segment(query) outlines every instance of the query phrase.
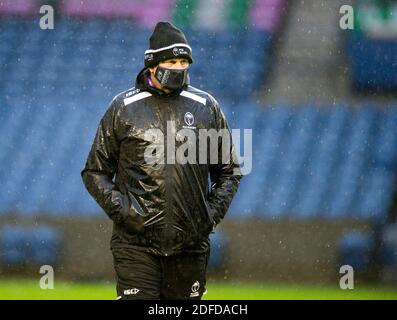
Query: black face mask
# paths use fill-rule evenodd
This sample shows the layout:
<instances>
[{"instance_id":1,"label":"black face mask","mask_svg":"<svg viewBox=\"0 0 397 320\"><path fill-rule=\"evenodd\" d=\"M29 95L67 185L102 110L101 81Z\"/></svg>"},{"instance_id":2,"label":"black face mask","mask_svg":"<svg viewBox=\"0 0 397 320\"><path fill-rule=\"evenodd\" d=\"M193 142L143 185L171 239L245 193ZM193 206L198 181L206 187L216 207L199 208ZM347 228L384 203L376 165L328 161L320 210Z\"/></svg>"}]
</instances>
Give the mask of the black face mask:
<instances>
[{"instance_id":1,"label":"black face mask","mask_svg":"<svg viewBox=\"0 0 397 320\"><path fill-rule=\"evenodd\" d=\"M163 88L166 88L172 90L176 90L181 88L186 84L188 76L188 70L187 68L182 70L180 69L171 69L165 68L158 66L156 71L154 75L157 80L158 80Z\"/></svg>"}]
</instances>

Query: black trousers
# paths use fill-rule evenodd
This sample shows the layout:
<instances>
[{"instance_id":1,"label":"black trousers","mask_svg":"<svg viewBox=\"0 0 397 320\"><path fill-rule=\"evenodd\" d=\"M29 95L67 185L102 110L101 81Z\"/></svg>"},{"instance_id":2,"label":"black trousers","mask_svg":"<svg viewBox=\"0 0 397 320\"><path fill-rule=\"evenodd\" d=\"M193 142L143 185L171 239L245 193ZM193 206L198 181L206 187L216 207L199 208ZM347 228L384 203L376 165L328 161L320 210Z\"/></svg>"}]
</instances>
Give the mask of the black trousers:
<instances>
[{"instance_id":1,"label":"black trousers","mask_svg":"<svg viewBox=\"0 0 397 320\"><path fill-rule=\"evenodd\" d=\"M186 253L169 256L157 256L132 247L124 247L122 248L112 248L117 284L117 291L118 299L147 299L156 300L161 299L176 300L200 300L206 289L206 275L209 253Z\"/></svg>"}]
</instances>

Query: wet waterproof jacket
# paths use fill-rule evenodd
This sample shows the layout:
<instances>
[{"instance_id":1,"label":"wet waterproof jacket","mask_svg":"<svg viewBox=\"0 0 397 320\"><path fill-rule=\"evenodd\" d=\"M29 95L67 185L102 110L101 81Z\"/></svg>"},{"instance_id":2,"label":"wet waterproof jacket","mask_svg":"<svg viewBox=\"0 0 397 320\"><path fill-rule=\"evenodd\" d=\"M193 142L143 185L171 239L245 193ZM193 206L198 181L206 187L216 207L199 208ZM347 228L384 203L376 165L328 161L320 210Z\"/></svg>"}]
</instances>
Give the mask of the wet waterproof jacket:
<instances>
[{"instance_id":1,"label":"wet waterproof jacket","mask_svg":"<svg viewBox=\"0 0 397 320\"><path fill-rule=\"evenodd\" d=\"M121 93L115 97L101 120L84 169L81 174L86 188L114 223L111 246L131 245L148 252L165 256L183 252L206 252L209 248L209 234L225 215L239 184L241 176L237 174L238 166L231 161L222 165L221 159L222 139L218 139L219 157L217 163L193 161L184 164L177 160L172 162L167 158L171 144L175 143L176 151L185 141L179 141L176 133L182 129L195 132L195 139L199 139L198 129L229 129L226 120L215 99L207 93L188 85L177 91L167 94L150 86L148 82L149 72L145 69L139 73L134 88ZM164 140L164 163L148 164L144 155L156 137L149 134L151 129L161 130ZM230 153L235 152L231 142Z\"/></svg>"}]
</instances>

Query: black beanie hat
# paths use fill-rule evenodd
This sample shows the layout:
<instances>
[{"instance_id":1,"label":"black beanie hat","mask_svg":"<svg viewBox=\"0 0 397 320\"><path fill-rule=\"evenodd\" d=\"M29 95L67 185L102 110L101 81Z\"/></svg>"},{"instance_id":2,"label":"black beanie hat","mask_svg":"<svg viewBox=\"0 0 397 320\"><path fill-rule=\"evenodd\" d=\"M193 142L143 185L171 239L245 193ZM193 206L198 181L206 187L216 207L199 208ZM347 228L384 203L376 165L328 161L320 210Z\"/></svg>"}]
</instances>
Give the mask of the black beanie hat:
<instances>
[{"instance_id":1,"label":"black beanie hat","mask_svg":"<svg viewBox=\"0 0 397 320\"><path fill-rule=\"evenodd\" d=\"M161 61L174 58L186 58L191 63L193 63L192 54L192 49L188 44L185 36L181 30L169 22L159 22L155 27L153 32L149 40L150 48L145 51L144 62L145 60L145 67L154 67Z\"/></svg>"}]
</instances>

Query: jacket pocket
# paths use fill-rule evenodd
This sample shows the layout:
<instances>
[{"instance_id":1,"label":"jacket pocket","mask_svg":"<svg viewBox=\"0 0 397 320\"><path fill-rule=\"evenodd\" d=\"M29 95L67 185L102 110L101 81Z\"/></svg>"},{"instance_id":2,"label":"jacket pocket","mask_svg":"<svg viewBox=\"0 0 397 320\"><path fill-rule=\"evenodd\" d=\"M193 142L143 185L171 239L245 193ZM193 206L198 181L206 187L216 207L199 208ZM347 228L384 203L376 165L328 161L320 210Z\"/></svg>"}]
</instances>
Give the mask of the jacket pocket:
<instances>
[{"instance_id":1,"label":"jacket pocket","mask_svg":"<svg viewBox=\"0 0 397 320\"><path fill-rule=\"evenodd\" d=\"M123 185L123 192L127 197L129 201L129 208L130 212L131 210L135 212L138 215L143 217L147 217L149 215L144 208L140 205L135 196L129 189L129 188L126 182L123 182L122 187Z\"/></svg>"},{"instance_id":2,"label":"jacket pocket","mask_svg":"<svg viewBox=\"0 0 397 320\"><path fill-rule=\"evenodd\" d=\"M129 191L127 191L129 200L130 202L130 209L132 209L140 216L144 217L148 217L149 215L150 214L146 212L136 199L134 195Z\"/></svg>"},{"instance_id":3,"label":"jacket pocket","mask_svg":"<svg viewBox=\"0 0 397 320\"><path fill-rule=\"evenodd\" d=\"M131 213L125 219L123 224L124 230L130 234L137 234L142 232L145 226L144 225L144 218L135 214L134 215Z\"/></svg>"},{"instance_id":4,"label":"jacket pocket","mask_svg":"<svg viewBox=\"0 0 397 320\"><path fill-rule=\"evenodd\" d=\"M145 218L148 214L145 213L131 192L126 189L124 195L128 200L128 204L126 210L127 212L124 218L122 225L124 231L131 235L136 234L142 232L144 228Z\"/></svg>"}]
</instances>

